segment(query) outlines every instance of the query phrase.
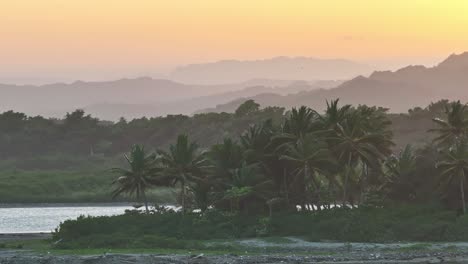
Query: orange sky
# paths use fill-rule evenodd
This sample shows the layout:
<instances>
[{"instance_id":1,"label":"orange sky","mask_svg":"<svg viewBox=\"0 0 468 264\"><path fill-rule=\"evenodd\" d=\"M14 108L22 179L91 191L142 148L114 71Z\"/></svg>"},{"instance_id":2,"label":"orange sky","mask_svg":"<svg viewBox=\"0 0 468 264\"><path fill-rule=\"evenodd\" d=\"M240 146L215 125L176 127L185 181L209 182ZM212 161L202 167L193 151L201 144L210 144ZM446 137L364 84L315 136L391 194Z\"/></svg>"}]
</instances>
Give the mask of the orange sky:
<instances>
[{"instance_id":1,"label":"orange sky","mask_svg":"<svg viewBox=\"0 0 468 264\"><path fill-rule=\"evenodd\" d=\"M468 50L468 1L461 0L253 0L70 0L4 0L0 5L0 71L27 74L39 69L51 72L72 68L76 72L94 69L151 71L178 64L211 61L221 59L257 59L282 55L293 56L336 57L360 60L374 60L410 57L439 58Z\"/></svg>"}]
</instances>

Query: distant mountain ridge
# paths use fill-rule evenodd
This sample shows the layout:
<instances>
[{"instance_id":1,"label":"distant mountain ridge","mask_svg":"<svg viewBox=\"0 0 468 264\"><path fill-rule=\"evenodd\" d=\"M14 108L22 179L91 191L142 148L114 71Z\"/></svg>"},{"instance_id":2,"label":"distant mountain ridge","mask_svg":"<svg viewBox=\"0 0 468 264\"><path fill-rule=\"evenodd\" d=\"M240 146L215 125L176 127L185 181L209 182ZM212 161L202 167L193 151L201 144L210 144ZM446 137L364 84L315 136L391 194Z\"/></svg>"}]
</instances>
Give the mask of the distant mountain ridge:
<instances>
[{"instance_id":1,"label":"distant mountain ridge","mask_svg":"<svg viewBox=\"0 0 468 264\"><path fill-rule=\"evenodd\" d=\"M452 55L437 65L429 68L422 66L409 66L393 72L389 71L374 72L368 77L359 76L332 89L309 91L291 95L283 95L261 94L247 98L240 98L223 105L219 105L215 108L202 110L198 112L232 112L239 104L248 99L254 99L263 106L277 106L290 107L302 105L307 105L319 110L323 108L325 100L340 98L343 103L375 105L389 108L393 112L404 112L415 106L424 106L434 101L445 99L468 101L468 52L457 55Z\"/></svg>"},{"instance_id":2,"label":"distant mountain ridge","mask_svg":"<svg viewBox=\"0 0 468 264\"><path fill-rule=\"evenodd\" d=\"M81 108L102 119L108 119L115 120L122 116L128 118L147 116L148 117L170 114L190 114L199 109L213 106L219 104L226 103L236 98L256 95L260 93L271 92L282 94L294 93L300 90L307 90L325 87L334 87L342 81L315 81L311 82L288 80L264 79L259 78L240 83L217 85L198 85L184 84L164 79L156 79L145 77L132 79L122 79L113 81L95 82L78 81L71 83L57 83L37 86L31 85L14 85L0 84L0 111L14 110L26 113L30 115L42 115L48 117L62 117L67 112Z\"/></svg>"},{"instance_id":3,"label":"distant mountain ridge","mask_svg":"<svg viewBox=\"0 0 468 264\"><path fill-rule=\"evenodd\" d=\"M37 114L48 115L52 112L61 112L78 108L84 108L87 106L97 104L125 104L129 105L148 104L155 104L179 101L205 96L240 90L250 86L269 85L276 87L281 87L289 85L294 81L257 79L241 83L228 84L222 85L196 85L184 84L164 79L154 79L146 77L131 79L122 79L113 81L91 82L77 81L68 84L64 83L57 83L45 85L20 85L0 84L0 111L12 110L26 112L30 114Z\"/></svg>"},{"instance_id":4,"label":"distant mountain ridge","mask_svg":"<svg viewBox=\"0 0 468 264\"><path fill-rule=\"evenodd\" d=\"M101 118L108 120L116 120L121 117L132 118L139 118L145 116L150 117L171 114L181 114L190 115L200 109L226 103L234 99L254 96L258 94L263 94L268 93L276 95L281 95L294 94L300 91L308 91L316 89L333 87L343 82L340 81L319 81L315 82L295 81L286 86L278 86L272 87L260 85L254 86L249 86L243 89L203 96L171 102L164 102L148 104L128 104L124 103L104 104L95 104L84 107L85 111Z\"/></svg>"},{"instance_id":5,"label":"distant mountain ridge","mask_svg":"<svg viewBox=\"0 0 468 264\"><path fill-rule=\"evenodd\" d=\"M371 66L343 59L320 59L308 57L276 57L271 59L257 60L247 60L243 61L237 60L225 60L211 63L197 64L191 64L176 68L170 75L170 79L185 83L208 84L231 83L241 82L256 78L272 79L295 80L337 80L350 79L360 75L368 75L374 70Z\"/></svg>"}]
</instances>

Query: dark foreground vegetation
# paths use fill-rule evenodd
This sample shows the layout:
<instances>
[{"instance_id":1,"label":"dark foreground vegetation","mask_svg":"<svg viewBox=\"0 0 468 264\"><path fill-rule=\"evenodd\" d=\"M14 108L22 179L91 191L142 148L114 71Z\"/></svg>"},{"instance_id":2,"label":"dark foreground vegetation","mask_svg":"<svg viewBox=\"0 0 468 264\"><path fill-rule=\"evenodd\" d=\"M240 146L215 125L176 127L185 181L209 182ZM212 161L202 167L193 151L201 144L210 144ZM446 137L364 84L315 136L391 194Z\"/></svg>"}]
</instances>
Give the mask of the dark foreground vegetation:
<instances>
[{"instance_id":1,"label":"dark foreground vegetation","mask_svg":"<svg viewBox=\"0 0 468 264\"><path fill-rule=\"evenodd\" d=\"M93 248L161 248L202 249L206 240L264 237L298 236L310 241L380 242L421 241L444 241L466 241L468 234L468 220L467 216L457 217L455 212L433 207L406 206L402 207L378 208L338 209L319 212L293 213L278 213L270 217L255 215L243 215L209 210L205 213L190 213L186 214L171 212L144 214L130 213L125 215L110 217L85 217L72 221L67 221L60 226L60 231L54 234L54 241L61 240L55 247L62 249Z\"/></svg>"},{"instance_id":2,"label":"dark foreground vegetation","mask_svg":"<svg viewBox=\"0 0 468 264\"><path fill-rule=\"evenodd\" d=\"M446 103L443 116L434 118L435 127L427 133L434 133L434 141L417 149L409 145L395 153L391 123L383 108L342 105L337 100L327 103L326 113L318 113L306 107L291 110L279 125L268 119L251 126L238 139L226 137L223 141L203 150L186 135L182 135L166 150L146 151L142 145L134 145L126 158L126 168L115 168L114 197L129 195L146 204L146 212L130 212L124 216L89 218L84 217L63 223L54 235L62 247L106 246L115 247L131 247L172 245L176 247L192 247L195 240L268 236L305 236L312 240L369 241L458 241L468 239L468 221L465 215L466 176L468 171L468 107L458 102ZM149 210L147 192L155 187L171 187L179 190L178 202L182 208L177 213L163 209ZM235 113L245 115L258 111L258 104L248 100Z\"/></svg>"}]
</instances>

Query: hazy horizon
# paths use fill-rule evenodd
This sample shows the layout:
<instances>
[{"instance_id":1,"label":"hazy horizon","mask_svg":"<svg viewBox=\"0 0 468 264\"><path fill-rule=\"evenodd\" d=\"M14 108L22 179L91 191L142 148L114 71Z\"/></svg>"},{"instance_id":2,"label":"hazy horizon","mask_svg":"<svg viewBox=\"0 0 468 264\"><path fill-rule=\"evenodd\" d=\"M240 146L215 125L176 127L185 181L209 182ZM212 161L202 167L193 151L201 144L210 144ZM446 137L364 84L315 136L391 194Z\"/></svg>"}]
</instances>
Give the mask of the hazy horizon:
<instances>
[{"instance_id":1,"label":"hazy horizon","mask_svg":"<svg viewBox=\"0 0 468 264\"><path fill-rule=\"evenodd\" d=\"M245 62L262 61L280 57L295 58L299 57L326 60L345 60L369 66L374 71L378 71L387 70L394 71L407 66L414 65L422 65L428 67L432 67L441 61L445 57L423 57L415 58L411 57L405 58L381 59L362 61L345 58L323 58L316 56L285 56L281 55L268 58L262 58L247 60L232 58L227 58L214 61L203 61L186 64L177 65L159 70L155 69L142 67L137 69L95 69L91 68L81 69L65 69L43 70L19 72L8 72L8 70L4 70L0 72L0 84L29 85L41 85L59 83L65 83L69 84L78 81L92 82L111 81L123 79L130 79L144 77L148 77L156 79L165 79L182 82L171 77L171 73L178 68L191 65L210 64L225 61L238 61ZM229 84L233 82L225 81L217 84Z\"/></svg>"},{"instance_id":2,"label":"hazy horizon","mask_svg":"<svg viewBox=\"0 0 468 264\"><path fill-rule=\"evenodd\" d=\"M39 84L58 82L89 81L99 81L146 76L158 78L167 76L173 68L181 65L216 62L222 60L260 60L280 56L296 57L301 56L328 59L345 59L367 64L378 70L394 70L410 64L419 64L430 66L450 54L463 52L468 45L468 37L466 33L468 4L463 1L376 1L366 0L344 1L242 1L231 2L204 0L197 1L103 0L98 2L87 0L54 1L17 0L3 3L0 12L0 32L2 39L0 46L0 83Z\"/></svg>"}]
</instances>

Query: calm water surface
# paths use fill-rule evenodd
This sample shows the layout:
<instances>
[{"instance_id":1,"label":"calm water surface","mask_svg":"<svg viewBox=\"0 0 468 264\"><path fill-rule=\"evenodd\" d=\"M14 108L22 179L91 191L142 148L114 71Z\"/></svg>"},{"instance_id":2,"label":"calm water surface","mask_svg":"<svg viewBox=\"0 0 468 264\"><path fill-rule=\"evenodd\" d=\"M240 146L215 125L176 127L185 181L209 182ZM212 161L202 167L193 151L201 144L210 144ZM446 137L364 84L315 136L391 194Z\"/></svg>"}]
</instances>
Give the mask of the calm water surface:
<instances>
[{"instance_id":1,"label":"calm water surface","mask_svg":"<svg viewBox=\"0 0 468 264\"><path fill-rule=\"evenodd\" d=\"M0 233L20 233L43 232L52 232L63 220L74 219L81 215L100 216L106 216L123 214L128 209L134 209L130 206L120 205L75 205L71 206L51 205L42 205L36 206L20 205L12 207L8 207L8 205L0 206Z\"/></svg>"}]
</instances>

